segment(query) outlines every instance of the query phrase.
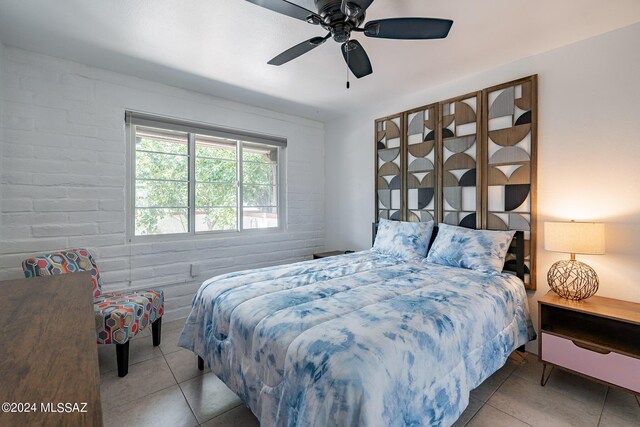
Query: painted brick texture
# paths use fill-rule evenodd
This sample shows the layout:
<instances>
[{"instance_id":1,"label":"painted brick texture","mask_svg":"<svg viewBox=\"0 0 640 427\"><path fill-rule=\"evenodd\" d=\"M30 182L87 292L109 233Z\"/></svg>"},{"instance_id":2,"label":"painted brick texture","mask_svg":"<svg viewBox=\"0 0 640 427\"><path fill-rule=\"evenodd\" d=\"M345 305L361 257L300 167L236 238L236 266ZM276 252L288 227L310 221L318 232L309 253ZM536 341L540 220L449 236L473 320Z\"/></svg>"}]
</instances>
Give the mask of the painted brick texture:
<instances>
[{"instance_id":1,"label":"painted brick texture","mask_svg":"<svg viewBox=\"0 0 640 427\"><path fill-rule=\"evenodd\" d=\"M35 253L75 246L84 246L94 250L105 281L105 291L159 286L165 290L167 303L166 318L184 317L188 312L191 298L201 283L209 277L226 272L309 259L312 253L324 249L324 127L321 123L229 101L10 47L0 47L0 114L2 129L0 141L0 280L22 277L20 260ZM233 128L284 136L288 139L287 158L286 231L218 237L198 237L185 240L129 242L125 231L127 218L125 195L127 162L123 112L127 109L142 111ZM200 267L200 275L194 279L189 275L192 262Z\"/></svg>"}]
</instances>

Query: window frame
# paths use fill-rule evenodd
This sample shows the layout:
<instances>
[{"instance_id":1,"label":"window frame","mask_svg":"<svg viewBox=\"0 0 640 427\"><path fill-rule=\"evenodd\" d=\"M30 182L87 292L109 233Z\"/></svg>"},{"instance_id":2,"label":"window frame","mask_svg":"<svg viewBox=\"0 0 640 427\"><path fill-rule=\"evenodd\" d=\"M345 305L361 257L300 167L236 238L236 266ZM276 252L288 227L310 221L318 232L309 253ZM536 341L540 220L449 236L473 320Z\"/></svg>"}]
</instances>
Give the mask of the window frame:
<instances>
[{"instance_id":1,"label":"window frame","mask_svg":"<svg viewBox=\"0 0 640 427\"><path fill-rule=\"evenodd\" d=\"M125 130L127 150L126 196L126 234L128 242L168 241L216 238L241 235L279 233L286 230L286 152L287 142L286 138L227 128L222 128L202 123L136 112L128 110L125 113ZM178 233L135 235L136 215L135 192L136 180L136 126L140 126L187 133L188 143L187 157L188 161L188 232ZM196 135L231 139L236 141L236 157L237 221L235 230L195 231L196 203ZM278 223L277 227L259 228L244 228L243 219L244 202L243 197L243 165L242 148L244 142L277 148L277 219Z\"/></svg>"}]
</instances>

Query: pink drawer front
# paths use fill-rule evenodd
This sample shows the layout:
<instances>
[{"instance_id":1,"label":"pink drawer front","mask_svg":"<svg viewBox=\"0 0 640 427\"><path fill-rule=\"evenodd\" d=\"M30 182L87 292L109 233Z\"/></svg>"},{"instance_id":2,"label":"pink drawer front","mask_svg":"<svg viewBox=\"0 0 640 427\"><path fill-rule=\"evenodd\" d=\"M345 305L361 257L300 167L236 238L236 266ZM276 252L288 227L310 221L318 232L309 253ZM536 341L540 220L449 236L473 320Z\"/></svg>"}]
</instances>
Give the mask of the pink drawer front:
<instances>
[{"instance_id":1,"label":"pink drawer front","mask_svg":"<svg viewBox=\"0 0 640 427\"><path fill-rule=\"evenodd\" d=\"M605 354L579 347L570 340L542 332L541 336L542 342L542 352L541 359L545 362L549 362L598 379L617 385L636 392L640 392L640 360L627 356L612 352Z\"/></svg>"}]
</instances>

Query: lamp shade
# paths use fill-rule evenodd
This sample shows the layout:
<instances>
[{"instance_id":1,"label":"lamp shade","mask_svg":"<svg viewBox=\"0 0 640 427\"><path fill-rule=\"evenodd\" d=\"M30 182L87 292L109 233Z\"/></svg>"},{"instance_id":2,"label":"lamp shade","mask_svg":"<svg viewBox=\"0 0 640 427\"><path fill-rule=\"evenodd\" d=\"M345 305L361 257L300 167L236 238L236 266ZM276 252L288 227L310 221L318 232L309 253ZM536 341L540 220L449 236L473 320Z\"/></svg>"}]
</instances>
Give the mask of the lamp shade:
<instances>
[{"instance_id":1,"label":"lamp shade","mask_svg":"<svg viewBox=\"0 0 640 427\"><path fill-rule=\"evenodd\" d=\"M544 236L545 240L544 244L545 250L559 252L578 254L605 254L605 236L603 223L567 222L545 222Z\"/></svg>"}]
</instances>

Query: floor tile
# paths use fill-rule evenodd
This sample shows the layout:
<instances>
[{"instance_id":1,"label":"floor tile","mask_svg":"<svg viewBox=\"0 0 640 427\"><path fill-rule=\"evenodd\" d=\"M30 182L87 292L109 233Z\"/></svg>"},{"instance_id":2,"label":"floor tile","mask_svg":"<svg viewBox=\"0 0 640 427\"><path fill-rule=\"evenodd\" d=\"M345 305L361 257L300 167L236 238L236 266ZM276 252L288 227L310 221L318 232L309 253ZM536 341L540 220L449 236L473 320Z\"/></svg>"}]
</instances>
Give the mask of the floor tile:
<instances>
[{"instance_id":1,"label":"floor tile","mask_svg":"<svg viewBox=\"0 0 640 427\"><path fill-rule=\"evenodd\" d=\"M161 328L161 335L164 336L164 332L174 331L178 329L181 330L184 326L186 318L183 318L170 321L165 321L163 320ZM144 329L132 338L132 340L147 339L151 342L152 329L150 325Z\"/></svg>"},{"instance_id":2,"label":"floor tile","mask_svg":"<svg viewBox=\"0 0 640 427\"><path fill-rule=\"evenodd\" d=\"M159 347L154 347L153 345L151 336L150 335L145 339L135 340L137 339L130 340L129 347L129 367L137 363L157 357L162 356L162 353ZM98 345L98 349L99 365L101 374L109 372L117 369L116 348L115 344L110 344L108 345Z\"/></svg>"},{"instance_id":3,"label":"floor tile","mask_svg":"<svg viewBox=\"0 0 640 427\"><path fill-rule=\"evenodd\" d=\"M517 364L519 364L523 362L531 353L526 352L514 351L509 355L509 359ZM537 357L538 356L532 355L533 357Z\"/></svg>"},{"instance_id":4,"label":"floor tile","mask_svg":"<svg viewBox=\"0 0 640 427\"><path fill-rule=\"evenodd\" d=\"M207 372L209 372L209 369L205 369L204 371L200 371L197 366L197 356L192 352L185 349L180 350L166 355L165 358L172 372L178 383L180 383L198 376L202 375Z\"/></svg>"},{"instance_id":5,"label":"floor tile","mask_svg":"<svg viewBox=\"0 0 640 427\"><path fill-rule=\"evenodd\" d=\"M570 395L575 399L598 405L604 401L607 387L597 382L563 370L558 368L554 368L549 377L544 389L552 389ZM518 376L528 381L533 385L540 387L540 380L543 368L542 362L541 364L535 355L529 355L526 359L513 373L514 376ZM545 375L549 375L549 367L548 367Z\"/></svg>"},{"instance_id":6,"label":"floor tile","mask_svg":"<svg viewBox=\"0 0 640 427\"><path fill-rule=\"evenodd\" d=\"M580 427L597 426L603 405L597 397L590 402L585 398L577 399L569 393L559 391L550 387L541 387L524 378L517 376L513 374L500 387L487 402L494 407L534 426L576 426Z\"/></svg>"},{"instance_id":7,"label":"floor tile","mask_svg":"<svg viewBox=\"0 0 640 427\"><path fill-rule=\"evenodd\" d=\"M117 371L112 371L101 375L101 388L100 386L102 407L105 412L111 409L169 387L176 384L176 382L163 356L152 359L129 366L129 371L126 377L121 378L117 376Z\"/></svg>"},{"instance_id":8,"label":"floor tile","mask_svg":"<svg viewBox=\"0 0 640 427\"><path fill-rule=\"evenodd\" d=\"M631 423L627 420L623 418L617 416L611 413L607 413L602 415L600 422L599 427L637 427L639 423Z\"/></svg>"},{"instance_id":9,"label":"floor tile","mask_svg":"<svg viewBox=\"0 0 640 427\"><path fill-rule=\"evenodd\" d=\"M202 424L201 427L258 427L260 424L258 420L251 411L250 409L242 405L214 418L211 420Z\"/></svg>"},{"instance_id":10,"label":"floor tile","mask_svg":"<svg viewBox=\"0 0 640 427\"><path fill-rule=\"evenodd\" d=\"M612 425L633 425L637 426L640 425L640 407L633 394L610 387L608 390L600 424L601 426Z\"/></svg>"},{"instance_id":11,"label":"floor tile","mask_svg":"<svg viewBox=\"0 0 640 427\"><path fill-rule=\"evenodd\" d=\"M151 327L147 327L141 331L132 338L130 339L134 340L147 339L151 341L152 340L151 335L152 337L152 329ZM162 330L164 330L164 325L162 325Z\"/></svg>"},{"instance_id":12,"label":"floor tile","mask_svg":"<svg viewBox=\"0 0 640 427\"><path fill-rule=\"evenodd\" d=\"M112 409L104 413L104 423L105 427L111 426L118 427L135 427L147 425L157 427L190 427L199 425L197 421L185 399L178 385L156 392Z\"/></svg>"},{"instance_id":13,"label":"floor tile","mask_svg":"<svg viewBox=\"0 0 640 427\"><path fill-rule=\"evenodd\" d=\"M181 331L183 327L186 320L185 318L166 322L164 320L161 327L161 342L164 337L166 332L167 333L177 330ZM152 328L149 326L140 332L131 339L133 340L139 340L143 339L151 342L152 338Z\"/></svg>"},{"instance_id":14,"label":"floor tile","mask_svg":"<svg viewBox=\"0 0 640 427\"><path fill-rule=\"evenodd\" d=\"M180 318L182 319L178 319L166 322L163 321L162 326L162 330L165 331L182 330L185 324L186 320L186 318Z\"/></svg>"},{"instance_id":15,"label":"floor tile","mask_svg":"<svg viewBox=\"0 0 640 427\"><path fill-rule=\"evenodd\" d=\"M166 355L179 350L183 348L177 346L178 339L183 329L174 329L162 332L162 337L160 346L159 346L163 354Z\"/></svg>"},{"instance_id":16,"label":"floor tile","mask_svg":"<svg viewBox=\"0 0 640 427\"><path fill-rule=\"evenodd\" d=\"M606 395L607 387L599 382L593 381L572 373L555 368L545 387L557 390L570 396L575 399L598 405L603 404Z\"/></svg>"},{"instance_id":17,"label":"floor tile","mask_svg":"<svg viewBox=\"0 0 640 427\"><path fill-rule=\"evenodd\" d=\"M199 422L205 422L229 410L242 404L239 398L219 379L212 373L208 373L179 384L191 408L195 414Z\"/></svg>"},{"instance_id":18,"label":"floor tile","mask_svg":"<svg viewBox=\"0 0 640 427\"><path fill-rule=\"evenodd\" d=\"M527 354L523 361L519 364L518 368L514 371L514 375L531 380L533 382L539 383L541 377L543 366L538 360L538 356L530 353Z\"/></svg>"},{"instance_id":19,"label":"floor tile","mask_svg":"<svg viewBox=\"0 0 640 427\"><path fill-rule=\"evenodd\" d=\"M469 427L526 427L530 425L519 420L487 404L483 406L467 425Z\"/></svg>"},{"instance_id":20,"label":"floor tile","mask_svg":"<svg viewBox=\"0 0 640 427\"><path fill-rule=\"evenodd\" d=\"M468 406L467 407L456 422L451 427L462 427L466 425L480 409L484 403L480 400L473 397L470 397Z\"/></svg>"},{"instance_id":21,"label":"floor tile","mask_svg":"<svg viewBox=\"0 0 640 427\"><path fill-rule=\"evenodd\" d=\"M475 389L471 391L471 396L485 403L500 386L515 370L521 363L510 359L508 359L505 365L488 378Z\"/></svg>"}]
</instances>

